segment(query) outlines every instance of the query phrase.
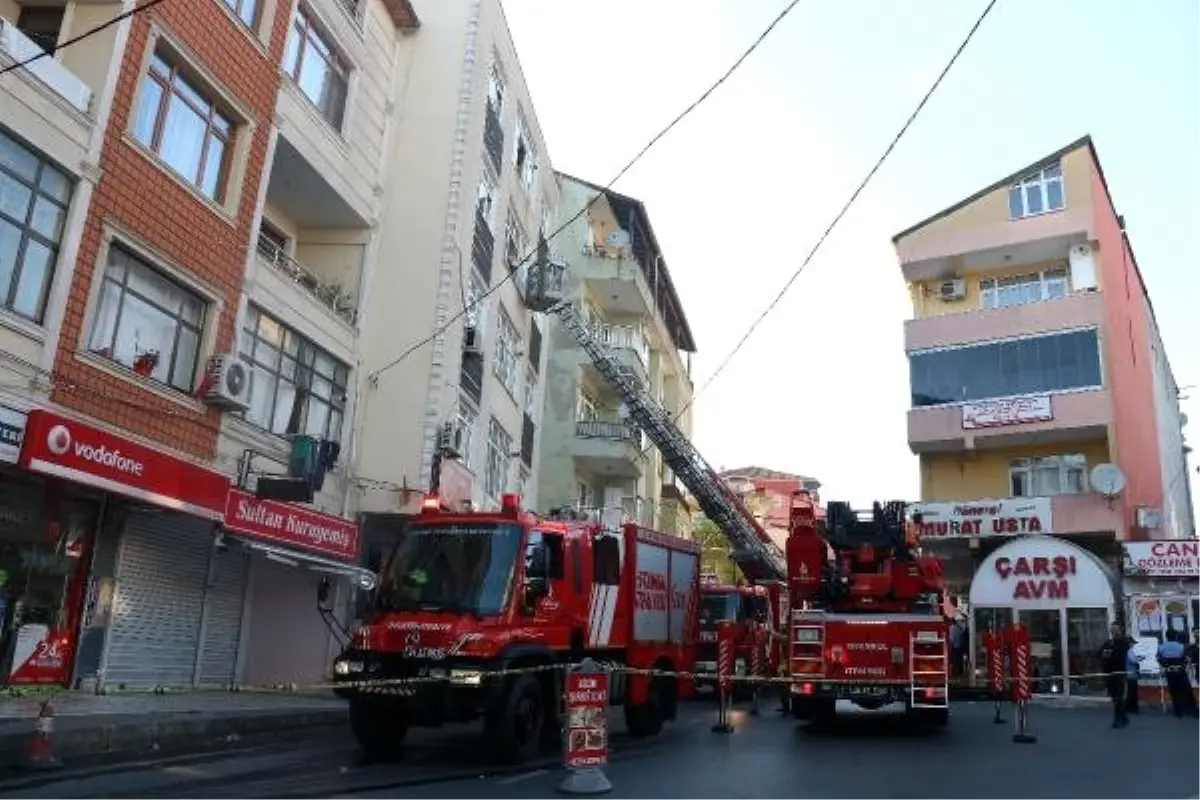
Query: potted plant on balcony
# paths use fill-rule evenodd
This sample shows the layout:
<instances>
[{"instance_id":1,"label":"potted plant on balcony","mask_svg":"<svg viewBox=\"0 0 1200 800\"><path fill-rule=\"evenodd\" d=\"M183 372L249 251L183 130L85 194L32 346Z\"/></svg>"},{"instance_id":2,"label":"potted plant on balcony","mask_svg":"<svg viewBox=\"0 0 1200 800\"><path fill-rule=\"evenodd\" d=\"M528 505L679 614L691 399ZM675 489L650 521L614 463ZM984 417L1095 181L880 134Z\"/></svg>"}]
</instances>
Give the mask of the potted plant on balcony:
<instances>
[{"instance_id":1,"label":"potted plant on balcony","mask_svg":"<svg viewBox=\"0 0 1200 800\"><path fill-rule=\"evenodd\" d=\"M152 348L141 352L136 355L132 365L133 370L140 376L144 378L150 378L159 361L160 354L157 349Z\"/></svg>"}]
</instances>

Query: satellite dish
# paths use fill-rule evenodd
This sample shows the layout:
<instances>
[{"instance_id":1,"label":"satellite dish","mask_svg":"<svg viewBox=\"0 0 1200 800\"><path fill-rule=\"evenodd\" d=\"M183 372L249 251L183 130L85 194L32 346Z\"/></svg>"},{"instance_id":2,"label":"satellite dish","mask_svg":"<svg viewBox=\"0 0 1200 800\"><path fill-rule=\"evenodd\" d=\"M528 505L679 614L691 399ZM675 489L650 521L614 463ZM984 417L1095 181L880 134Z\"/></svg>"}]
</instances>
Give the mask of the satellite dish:
<instances>
[{"instance_id":1,"label":"satellite dish","mask_svg":"<svg viewBox=\"0 0 1200 800\"><path fill-rule=\"evenodd\" d=\"M818 480L809 478L803 481L803 489L811 493L816 493L822 485Z\"/></svg>"},{"instance_id":2,"label":"satellite dish","mask_svg":"<svg viewBox=\"0 0 1200 800\"><path fill-rule=\"evenodd\" d=\"M606 246L620 249L629 246L631 240L629 232L621 228L617 228L606 237Z\"/></svg>"},{"instance_id":3,"label":"satellite dish","mask_svg":"<svg viewBox=\"0 0 1200 800\"><path fill-rule=\"evenodd\" d=\"M1102 463L1095 466L1090 473L1090 481L1094 489L1102 495L1109 499L1119 496L1126 486L1126 479L1119 467L1110 463Z\"/></svg>"}]
</instances>

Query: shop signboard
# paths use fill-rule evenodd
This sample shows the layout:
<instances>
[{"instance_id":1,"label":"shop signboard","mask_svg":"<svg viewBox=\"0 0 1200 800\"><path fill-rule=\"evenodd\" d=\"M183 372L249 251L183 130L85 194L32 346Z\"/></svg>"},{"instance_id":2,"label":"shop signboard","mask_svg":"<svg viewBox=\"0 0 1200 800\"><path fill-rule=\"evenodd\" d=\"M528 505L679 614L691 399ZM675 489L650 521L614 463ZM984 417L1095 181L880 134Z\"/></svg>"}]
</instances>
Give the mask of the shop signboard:
<instances>
[{"instance_id":1,"label":"shop signboard","mask_svg":"<svg viewBox=\"0 0 1200 800\"><path fill-rule=\"evenodd\" d=\"M74 633L69 629L52 629L43 624L25 624L20 627L15 638L11 672L7 682L14 685L37 684L67 684L71 655L74 650Z\"/></svg>"},{"instance_id":2,"label":"shop signboard","mask_svg":"<svg viewBox=\"0 0 1200 800\"><path fill-rule=\"evenodd\" d=\"M293 504L270 500L259 499L249 492L231 488L226 502L223 525L230 531L285 546L318 553L347 561L356 561L359 553L360 541L358 526L352 522Z\"/></svg>"},{"instance_id":3,"label":"shop signboard","mask_svg":"<svg viewBox=\"0 0 1200 800\"><path fill-rule=\"evenodd\" d=\"M1023 534L1052 533L1052 499L1045 497L1022 497L1020 498L984 499L961 502L933 503L918 503L911 506L912 513L921 515L921 538L954 538L984 536L1009 536Z\"/></svg>"},{"instance_id":4,"label":"shop signboard","mask_svg":"<svg viewBox=\"0 0 1200 800\"><path fill-rule=\"evenodd\" d=\"M27 423L27 413L4 406L0 406L0 463L7 463L14 464L18 462L22 443Z\"/></svg>"},{"instance_id":5,"label":"shop signboard","mask_svg":"<svg viewBox=\"0 0 1200 800\"><path fill-rule=\"evenodd\" d=\"M1185 540L1130 542L1124 543L1124 574L1131 576L1177 578L1197 578L1200 574L1200 540Z\"/></svg>"},{"instance_id":6,"label":"shop signboard","mask_svg":"<svg viewBox=\"0 0 1200 800\"><path fill-rule=\"evenodd\" d=\"M43 410L35 410L29 414L20 461L23 468L138 499L148 503L215 520L222 519L229 488L229 479L222 474L177 458L139 443Z\"/></svg>"},{"instance_id":7,"label":"shop signboard","mask_svg":"<svg viewBox=\"0 0 1200 800\"><path fill-rule=\"evenodd\" d=\"M1053 419L1052 404L1050 395L1035 395L962 404L962 429L971 430L1049 421Z\"/></svg>"},{"instance_id":8,"label":"shop signboard","mask_svg":"<svg viewBox=\"0 0 1200 800\"><path fill-rule=\"evenodd\" d=\"M972 582L969 599L971 607L1034 609L1051 609L1069 606L1109 608L1113 601L1113 590L1108 574L1094 555L1069 542L1049 536L1032 536L1013 540L988 555L978 569Z\"/></svg>"}]
</instances>

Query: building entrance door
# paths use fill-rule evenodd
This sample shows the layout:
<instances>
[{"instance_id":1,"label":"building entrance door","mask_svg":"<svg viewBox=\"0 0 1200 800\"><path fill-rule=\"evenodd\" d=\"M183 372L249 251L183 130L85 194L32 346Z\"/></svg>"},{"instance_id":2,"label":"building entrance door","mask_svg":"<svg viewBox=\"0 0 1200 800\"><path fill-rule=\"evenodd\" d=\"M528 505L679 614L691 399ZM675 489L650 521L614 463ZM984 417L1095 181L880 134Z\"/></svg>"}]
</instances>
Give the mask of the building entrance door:
<instances>
[{"instance_id":1,"label":"building entrance door","mask_svg":"<svg viewBox=\"0 0 1200 800\"><path fill-rule=\"evenodd\" d=\"M1032 692L1038 694L1061 695L1064 691L1065 661L1062 646L1063 636L1062 609L1038 610L1019 610L1019 622L1029 628L1030 646L1030 673Z\"/></svg>"}]
</instances>

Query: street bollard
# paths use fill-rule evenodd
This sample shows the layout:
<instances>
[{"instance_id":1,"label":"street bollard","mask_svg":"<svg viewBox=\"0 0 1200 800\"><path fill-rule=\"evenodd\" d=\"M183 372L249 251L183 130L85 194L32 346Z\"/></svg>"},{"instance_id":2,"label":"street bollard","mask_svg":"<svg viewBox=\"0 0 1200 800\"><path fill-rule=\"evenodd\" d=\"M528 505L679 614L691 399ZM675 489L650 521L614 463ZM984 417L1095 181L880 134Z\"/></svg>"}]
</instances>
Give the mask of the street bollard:
<instances>
[{"instance_id":1,"label":"street bollard","mask_svg":"<svg viewBox=\"0 0 1200 800\"><path fill-rule=\"evenodd\" d=\"M1014 743L1032 744L1037 742L1037 737L1028 731L1028 713L1031 691L1029 676L1030 644L1028 628L1018 624L1011 629L1012 652L1012 661L1014 673L1015 731L1012 739Z\"/></svg>"},{"instance_id":2,"label":"street bollard","mask_svg":"<svg viewBox=\"0 0 1200 800\"><path fill-rule=\"evenodd\" d=\"M1004 694L1004 658L1004 640L1002 634L994 630L985 633L984 638L988 661L989 681L989 687L994 703L994 711L993 724L1000 724L1004 722L1002 715L1002 705Z\"/></svg>"},{"instance_id":3,"label":"street bollard","mask_svg":"<svg viewBox=\"0 0 1200 800\"><path fill-rule=\"evenodd\" d=\"M579 795L597 795L611 791L613 786L601 768L608 761L607 717L609 706L609 675L590 657L585 659L565 676L565 706L566 714L564 742L564 763L568 774L558 788L560 792Z\"/></svg>"},{"instance_id":4,"label":"street bollard","mask_svg":"<svg viewBox=\"0 0 1200 800\"><path fill-rule=\"evenodd\" d=\"M725 734L733 733L733 729L729 722L729 713L732 696L732 681L734 640L735 628L733 623L723 622L719 625L718 674L718 721L712 727L711 732Z\"/></svg>"},{"instance_id":5,"label":"street bollard","mask_svg":"<svg viewBox=\"0 0 1200 800\"><path fill-rule=\"evenodd\" d=\"M760 692L762 684L761 679L764 675L765 651L765 643L763 637L763 628L755 628L752 646L751 668L750 672L753 680L752 689L751 707L749 713L753 716L758 716L760 712Z\"/></svg>"}]
</instances>

